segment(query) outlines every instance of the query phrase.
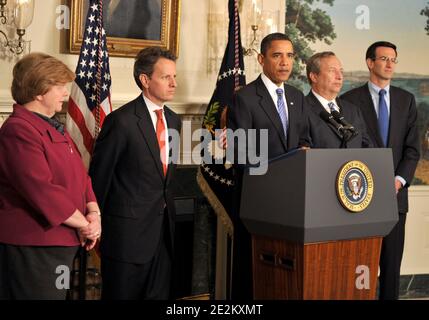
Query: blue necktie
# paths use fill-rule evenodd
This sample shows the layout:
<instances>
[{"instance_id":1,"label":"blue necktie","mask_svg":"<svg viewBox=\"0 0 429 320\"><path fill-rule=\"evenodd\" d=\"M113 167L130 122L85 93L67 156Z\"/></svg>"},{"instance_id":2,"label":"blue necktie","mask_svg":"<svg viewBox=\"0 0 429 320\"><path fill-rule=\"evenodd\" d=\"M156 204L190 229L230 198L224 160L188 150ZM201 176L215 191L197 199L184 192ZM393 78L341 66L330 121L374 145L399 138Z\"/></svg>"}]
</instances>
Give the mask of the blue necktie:
<instances>
[{"instance_id":1,"label":"blue necktie","mask_svg":"<svg viewBox=\"0 0 429 320\"><path fill-rule=\"evenodd\" d=\"M335 104L333 102L329 102L328 105L329 108L331 113L334 111L336 111Z\"/></svg>"},{"instance_id":2,"label":"blue necktie","mask_svg":"<svg viewBox=\"0 0 429 320\"><path fill-rule=\"evenodd\" d=\"M379 108L378 121L379 131L384 145L386 148L387 144L389 127L389 117L387 105L385 100L386 90L383 89L379 91Z\"/></svg>"},{"instance_id":3,"label":"blue necktie","mask_svg":"<svg viewBox=\"0 0 429 320\"><path fill-rule=\"evenodd\" d=\"M287 133L288 121L286 109L285 104L283 97L283 89L279 88L280 89L276 89L277 97L277 111L279 115L283 126L285 137L286 139L287 137Z\"/></svg>"}]
</instances>

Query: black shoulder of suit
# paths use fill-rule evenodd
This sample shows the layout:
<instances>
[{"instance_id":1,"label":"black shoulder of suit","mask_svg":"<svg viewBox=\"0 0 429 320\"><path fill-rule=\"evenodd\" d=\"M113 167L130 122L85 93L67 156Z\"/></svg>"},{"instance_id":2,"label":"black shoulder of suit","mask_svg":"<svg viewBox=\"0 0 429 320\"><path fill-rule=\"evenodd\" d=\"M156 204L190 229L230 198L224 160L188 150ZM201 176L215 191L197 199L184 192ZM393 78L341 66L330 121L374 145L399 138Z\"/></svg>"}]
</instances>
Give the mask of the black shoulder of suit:
<instances>
[{"instance_id":1,"label":"black shoulder of suit","mask_svg":"<svg viewBox=\"0 0 429 320\"><path fill-rule=\"evenodd\" d=\"M369 93L368 83L366 82L365 84L359 87L355 88L352 89L344 93L339 97L343 99L350 101L349 99L357 95L360 95L365 93ZM390 90L394 91L399 94L405 96L413 97L414 95L410 92L402 88L396 86L390 85Z\"/></svg>"},{"instance_id":2,"label":"black shoulder of suit","mask_svg":"<svg viewBox=\"0 0 429 320\"><path fill-rule=\"evenodd\" d=\"M133 113L135 109L134 109L136 104L144 103L144 101L140 94L140 96L139 96L133 100L132 100L121 106L115 110L111 112L108 116L114 117L124 115L129 113ZM141 98L141 102L140 100Z\"/></svg>"},{"instance_id":3,"label":"black shoulder of suit","mask_svg":"<svg viewBox=\"0 0 429 320\"><path fill-rule=\"evenodd\" d=\"M414 94L409 91L406 90L402 88L396 86L392 86L391 84L390 89L391 90L397 91L397 93L398 93L405 96L414 97Z\"/></svg>"},{"instance_id":4,"label":"black shoulder of suit","mask_svg":"<svg viewBox=\"0 0 429 320\"><path fill-rule=\"evenodd\" d=\"M368 83L365 83L365 84L359 87L351 89L340 96L340 99L350 101L348 98L355 95L361 94L365 92L369 92L368 85Z\"/></svg>"},{"instance_id":5,"label":"black shoulder of suit","mask_svg":"<svg viewBox=\"0 0 429 320\"><path fill-rule=\"evenodd\" d=\"M358 106L354 103L346 99L345 100L342 96L337 98L338 101L337 102L339 103L340 107L345 107L351 109L357 110L358 108Z\"/></svg>"},{"instance_id":6,"label":"black shoulder of suit","mask_svg":"<svg viewBox=\"0 0 429 320\"><path fill-rule=\"evenodd\" d=\"M165 105L164 108L164 112L169 113L171 116L179 118L181 117L176 113L169 107Z\"/></svg>"},{"instance_id":7,"label":"black shoulder of suit","mask_svg":"<svg viewBox=\"0 0 429 320\"><path fill-rule=\"evenodd\" d=\"M284 86L286 90L290 93L298 94L300 95L304 95L302 91L293 86L290 85L286 83L284 83Z\"/></svg>"},{"instance_id":8,"label":"black shoulder of suit","mask_svg":"<svg viewBox=\"0 0 429 320\"><path fill-rule=\"evenodd\" d=\"M247 95L250 93L254 93L258 85L264 85L259 76L258 78L244 86L239 90L235 93L238 95Z\"/></svg>"},{"instance_id":9,"label":"black shoulder of suit","mask_svg":"<svg viewBox=\"0 0 429 320\"><path fill-rule=\"evenodd\" d=\"M173 127L175 127L180 130L182 126L182 121L180 116L167 106L165 104L164 109L164 111L167 117L167 114L169 118L176 122L176 124L173 124Z\"/></svg>"}]
</instances>

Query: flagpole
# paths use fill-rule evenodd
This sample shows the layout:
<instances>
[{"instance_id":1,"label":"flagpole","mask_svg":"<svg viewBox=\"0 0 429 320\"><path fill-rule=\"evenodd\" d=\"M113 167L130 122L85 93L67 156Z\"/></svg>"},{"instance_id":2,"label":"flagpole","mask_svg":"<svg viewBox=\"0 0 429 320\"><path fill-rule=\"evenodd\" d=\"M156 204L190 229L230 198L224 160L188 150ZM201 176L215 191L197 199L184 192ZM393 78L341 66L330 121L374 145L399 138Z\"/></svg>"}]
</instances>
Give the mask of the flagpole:
<instances>
[{"instance_id":1,"label":"flagpole","mask_svg":"<svg viewBox=\"0 0 429 320\"><path fill-rule=\"evenodd\" d=\"M95 121L94 136L94 140L96 140L98 136L100 129L100 119L101 97L101 84L102 86L101 76L102 66L100 66L102 59L102 55L104 54L102 42L103 40L103 0L98 0L99 7L100 13L98 21L98 25L100 31L98 35L99 45L97 49L98 62L97 65L96 81L97 85L96 92L96 96L97 104L95 112ZM94 143L93 147L96 145Z\"/></svg>"},{"instance_id":2,"label":"flagpole","mask_svg":"<svg viewBox=\"0 0 429 320\"><path fill-rule=\"evenodd\" d=\"M212 163L203 162L197 171L197 181L200 188L218 217L217 230L216 269L216 280L215 299L221 299L230 298L232 263L232 259L234 232L234 227L231 217L234 210L235 196L234 189L235 180L232 167L225 159L225 150L222 164L218 162L216 151L219 147L219 137L215 134L217 129L224 130L227 126L227 113L233 106L233 99L235 91L245 85L245 81L243 55L241 43L238 7L238 0L228 0L229 21L228 34L228 42L219 72L214 92L207 108L203 122L203 128L211 133L212 139L207 147Z\"/></svg>"},{"instance_id":3,"label":"flagpole","mask_svg":"<svg viewBox=\"0 0 429 320\"><path fill-rule=\"evenodd\" d=\"M110 95L111 80L109 64L109 58L107 50L106 33L103 27L103 0L90 0L85 23L83 38L76 70L76 77L72 85L68 105L66 121L66 128L78 149L86 168L88 168L96 139L103 124L104 119L112 110ZM100 264L97 256L92 249L89 254L84 250L79 254L79 284L78 291L79 299L86 299L86 283L87 263L94 261L95 267L99 269Z\"/></svg>"}]
</instances>

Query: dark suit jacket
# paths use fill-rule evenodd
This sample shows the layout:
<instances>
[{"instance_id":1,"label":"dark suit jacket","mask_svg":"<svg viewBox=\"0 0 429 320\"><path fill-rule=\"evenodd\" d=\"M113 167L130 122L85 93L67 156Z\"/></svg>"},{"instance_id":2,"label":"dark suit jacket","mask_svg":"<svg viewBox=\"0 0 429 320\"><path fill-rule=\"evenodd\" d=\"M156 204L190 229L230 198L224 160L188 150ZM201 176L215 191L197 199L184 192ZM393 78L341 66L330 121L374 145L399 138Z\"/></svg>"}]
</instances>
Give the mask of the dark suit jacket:
<instances>
[{"instance_id":1,"label":"dark suit jacket","mask_svg":"<svg viewBox=\"0 0 429 320\"><path fill-rule=\"evenodd\" d=\"M417 110L414 96L410 93L398 87L390 86L390 121L388 143L388 147L392 149L394 169L394 174L403 177L407 183L399 192L397 196L398 200L398 209L400 213L406 213L408 210L408 187L413 178L420 155L420 147L418 131L416 126L417 114ZM368 130L369 135L375 147L383 148L383 145L378 128L377 117L372 99L369 91L368 84L351 90L345 93L342 98L353 103L361 108Z\"/></svg>"},{"instance_id":2,"label":"dark suit jacket","mask_svg":"<svg viewBox=\"0 0 429 320\"><path fill-rule=\"evenodd\" d=\"M306 120L305 109L305 101L303 93L290 85L284 84L284 90L288 106L288 123L287 142L285 138L282 124L275 105L271 97L260 76L257 79L238 91L235 97L234 105L231 109L228 115L228 127L234 130L239 129L268 129L268 159L274 158L300 146L309 145L308 129ZM259 150L258 142L255 149ZM259 134L257 134L257 141L259 141Z\"/></svg>"},{"instance_id":3,"label":"dark suit jacket","mask_svg":"<svg viewBox=\"0 0 429 320\"><path fill-rule=\"evenodd\" d=\"M261 161L272 159L300 146L310 145L305 110L305 101L303 93L295 88L285 84L284 90L288 106L288 119L287 142L285 138L283 127L274 102L260 77L237 92L234 99L234 105L228 112L228 127L233 130L242 129L247 130L256 129L256 139L255 148L258 155L259 153L260 130L265 128L268 132L268 159L261 159ZM235 157L235 182L231 217L234 224L234 236L232 284L232 299L252 299L252 260L251 237L241 220L239 214L243 169L249 162L242 164L237 164L237 145L234 145ZM228 142L228 147L232 148L231 143Z\"/></svg>"},{"instance_id":4,"label":"dark suit jacket","mask_svg":"<svg viewBox=\"0 0 429 320\"><path fill-rule=\"evenodd\" d=\"M308 114L308 118L311 143L311 148L341 148L342 138L334 126L323 120L319 115L321 111L325 109L318 99L316 97L310 89L309 94L305 97L309 107ZM345 120L354 126L358 133L354 138L347 143L347 148L365 148L373 146L367 133L366 126L359 108L347 101L337 98L336 102L340 110L340 114L344 116Z\"/></svg>"},{"instance_id":5,"label":"dark suit jacket","mask_svg":"<svg viewBox=\"0 0 429 320\"><path fill-rule=\"evenodd\" d=\"M153 256L159 242L163 226L163 219L165 214L170 230L170 239L173 241L175 213L173 198L170 188L170 183L175 173L176 165L169 164L166 178L164 178L158 143L155 130L142 95L107 116L95 146L92 160L90 166L89 173L93 180L94 191L102 212L102 226L103 230L100 248L102 255L121 261L140 264L148 262ZM169 108L164 107L168 130L174 129L180 132L181 124L180 118Z\"/></svg>"}]
</instances>

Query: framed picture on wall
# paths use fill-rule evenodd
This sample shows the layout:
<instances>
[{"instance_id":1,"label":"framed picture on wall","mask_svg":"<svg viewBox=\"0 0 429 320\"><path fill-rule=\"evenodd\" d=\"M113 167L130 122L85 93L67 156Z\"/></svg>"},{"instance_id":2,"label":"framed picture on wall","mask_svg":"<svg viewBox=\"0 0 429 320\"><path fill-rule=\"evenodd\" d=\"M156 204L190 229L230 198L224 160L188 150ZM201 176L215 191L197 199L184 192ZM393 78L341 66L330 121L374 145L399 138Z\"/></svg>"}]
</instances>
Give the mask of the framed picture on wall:
<instances>
[{"instance_id":1,"label":"framed picture on wall","mask_svg":"<svg viewBox=\"0 0 429 320\"><path fill-rule=\"evenodd\" d=\"M135 57L137 53L143 48L150 46L159 46L165 49L169 50L177 56L178 54L180 17L180 0L103 0L103 21L107 36L107 44L110 56ZM71 4L71 23L69 45L70 53L79 53L83 37L85 20L88 10L89 0L70 0Z\"/></svg>"}]
</instances>

